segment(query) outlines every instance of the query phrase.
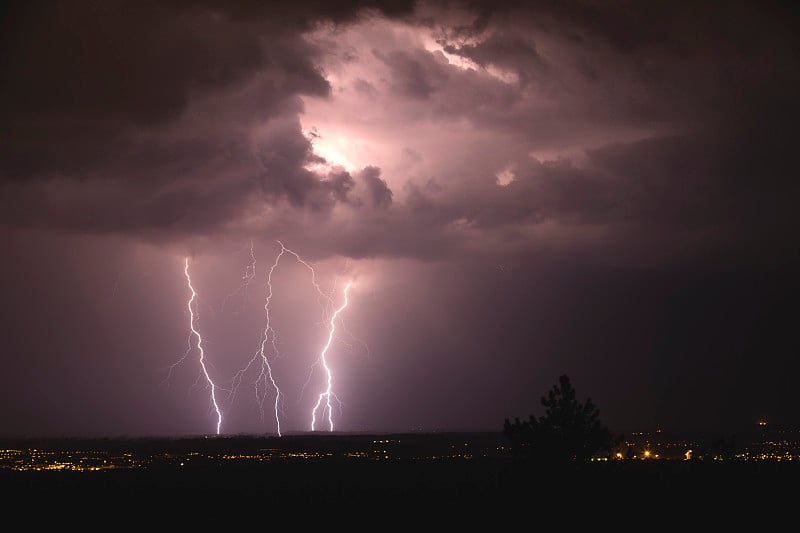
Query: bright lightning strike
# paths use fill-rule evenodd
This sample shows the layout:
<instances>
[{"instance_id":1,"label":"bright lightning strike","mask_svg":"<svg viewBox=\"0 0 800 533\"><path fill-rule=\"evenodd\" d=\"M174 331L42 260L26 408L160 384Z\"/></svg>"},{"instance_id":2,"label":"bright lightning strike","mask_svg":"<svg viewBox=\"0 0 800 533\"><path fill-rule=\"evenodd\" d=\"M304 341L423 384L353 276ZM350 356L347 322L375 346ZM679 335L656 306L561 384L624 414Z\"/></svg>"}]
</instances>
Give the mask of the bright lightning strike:
<instances>
[{"instance_id":1,"label":"bright lightning strike","mask_svg":"<svg viewBox=\"0 0 800 533\"><path fill-rule=\"evenodd\" d=\"M327 387L325 392L321 393L315 406L312 412L311 430L315 431L316 413L325 399L325 407L323 413L327 410L329 427L330 431L333 431L333 425L331 399L332 395L332 373L330 368L327 363L326 354L331 344L335 330L335 323L337 316L348 306L348 297L347 293L352 283L348 282L343 291L344 297L344 303L331 315L328 340L320 355L320 360L326 372L327 382Z\"/></svg>"},{"instance_id":2,"label":"bright lightning strike","mask_svg":"<svg viewBox=\"0 0 800 533\"><path fill-rule=\"evenodd\" d=\"M282 436L280 421L281 392L273 376L267 353L268 344L272 347L272 352L277 356L278 352L275 332L270 323L270 303L273 295L272 282L272 276L285 250L281 243L281 251L268 271L267 284L268 289L264 307L265 313L265 324L259 348L244 368L235 374L233 381L232 394L235 394L243 375L253 365L260 361L260 372L255 381L255 390L256 400L261 411L262 420L264 415L263 406L267 393L267 382L272 385L275 392L274 410L278 436ZM259 395L259 386L263 382L263 392ZM255 260L253 256L253 265L255 265Z\"/></svg>"},{"instance_id":3,"label":"bright lightning strike","mask_svg":"<svg viewBox=\"0 0 800 533\"><path fill-rule=\"evenodd\" d=\"M332 293L336 291L335 283L330 295L324 292L317 281L317 273L313 267L281 242L277 241L281 248L268 270L266 284L267 290L264 305L264 323L258 347L244 367L233 376L231 389L224 389L216 385L209 374L203 344L203 339L198 329L198 295L193 285L189 269L189 259L185 257L184 274L191 295L187 303L190 316L190 330L186 351L181 359L170 367L170 373L196 349L198 353L201 370L198 380L203 376L211 390L211 402L217 415L216 433L220 434L223 415L217 399L219 390L227 390L228 400L232 402L245 374L252 368L259 368L257 377L254 381L255 398L263 421L265 413L264 405L272 390L274 394L273 410L276 423L278 436L282 436L281 422L283 395L273 373L270 361L280 357L276 332L271 324L270 307L273 297L273 275L285 254L290 255L311 272L311 283L319 296L328 327L327 341L319 356L311 366L308 379L318 364L325 370L325 390L320 394L311 412L311 431L316 430L318 412L327 417L327 426L333 432L333 400L338 401L333 392L333 372L326 357L337 332L337 326L348 334L340 315L348 305L348 292L353 282L348 282L343 291L344 303L330 313L334 306ZM250 245L250 260L242 276L242 282L239 288L229 295L226 299L246 290L256 275L256 259L251 240Z\"/></svg>"},{"instance_id":4,"label":"bright lightning strike","mask_svg":"<svg viewBox=\"0 0 800 533\"><path fill-rule=\"evenodd\" d=\"M187 305L190 315L190 341L192 337L196 337L196 347L199 353L199 360L202 371L211 389L211 401L216 412L217 418L216 433L219 435L222 422L222 413L216 399L216 387L209 374L205 362L205 353L202 344L202 338L195 325L198 319L197 306L197 294L192 284L191 277L189 271L189 261L186 257L184 272L191 295ZM184 356L184 359L188 354L192 347L190 342L189 349Z\"/></svg>"},{"instance_id":5,"label":"bright lightning strike","mask_svg":"<svg viewBox=\"0 0 800 533\"><path fill-rule=\"evenodd\" d=\"M255 381L255 388L256 400L261 410L262 420L264 415L263 406L270 388L274 391L275 398L273 406L278 436L281 436L281 413L282 393L274 377L270 363L270 358L279 358L279 351L277 345L277 335L270 322L270 305L273 295L273 287L272 282L274 273L285 254L293 256L295 260L307 268L311 274L311 283L325 304L323 307L333 306L333 298L324 292L317 281L315 269L295 252L284 245L281 241L277 241L281 248L267 273L267 293L264 306L265 318L265 323L258 349L244 367L236 373L233 380L232 395L236 392L244 374L251 368L255 366L260 367L260 372ZM324 398L328 415L329 427L333 429L331 402L334 397L332 390L332 369L328 366L325 356L334 338L335 326L334 322L344 306L334 312L330 320L329 337L320 357L317 362L321 362L325 369L327 386L326 391L321 394L318 401L312 412L312 430L314 430L316 414ZM345 288L345 299L347 289L350 285Z\"/></svg>"}]
</instances>

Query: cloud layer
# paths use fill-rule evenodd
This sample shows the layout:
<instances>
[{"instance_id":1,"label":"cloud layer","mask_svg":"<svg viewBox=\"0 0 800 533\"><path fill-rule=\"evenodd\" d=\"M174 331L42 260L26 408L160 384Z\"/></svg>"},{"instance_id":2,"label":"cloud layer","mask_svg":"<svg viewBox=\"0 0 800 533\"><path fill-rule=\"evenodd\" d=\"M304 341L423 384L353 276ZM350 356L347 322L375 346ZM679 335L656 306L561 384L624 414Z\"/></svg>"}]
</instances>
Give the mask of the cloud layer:
<instances>
[{"instance_id":1,"label":"cloud layer","mask_svg":"<svg viewBox=\"0 0 800 533\"><path fill-rule=\"evenodd\" d=\"M466 407L429 411L428 424L481 425L519 411L568 367L579 378L604 375L590 390L622 414L640 396L643 413L619 415L620 423L667 415L667 405L682 404L681 387L703 394L697 380L719 383L708 390L708 416L719 416L732 390L750 387L779 407L788 400L789 383L771 386L766 371L747 376L748 362L766 345L785 352L782 313L797 284L788 283L797 260L796 141L798 75L796 14L786 3L546 2L293 2L285 7L261 2L11 2L0 14L0 221L7 283L25 317L36 317L36 305L54 291L45 264L76 261L66 278L107 279L106 265L135 261L157 273L152 285L136 278L144 301L148 290L177 283L169 326L149 337L164 342L165 331L184 333L182 278L171 279L172 258L190 254L227 273L241 267L236 251L253 240L264 264L280 238L330 274L342 260L361 277L364 310L357 316L385 357L350 369L352 395L373 398L381 390L419 390L418 400L404 408L376 404L374 411L354 406L352 428L385 426L387 410L398 424L412 427L420 406L479 390ZM87 326L78 320L62 326L74 349L101 355L71 333ZM628 397L611 385L615 373L630 365ZM14 353L31 351L22 332L9 341ZM222 277L208 276L205 290L224 294ZM130 353L152 353L158 343L141 340ZM15 356L12 375L29 375L22 358ZM83 297L68 290L59 312ZM111 324L107 349L124 333ZM776 365L796 370L796 364L776 355ZM757 409L742 398L737 407ZM170 427L166 414L157 429Z\"/></svg>"}]
</instances>

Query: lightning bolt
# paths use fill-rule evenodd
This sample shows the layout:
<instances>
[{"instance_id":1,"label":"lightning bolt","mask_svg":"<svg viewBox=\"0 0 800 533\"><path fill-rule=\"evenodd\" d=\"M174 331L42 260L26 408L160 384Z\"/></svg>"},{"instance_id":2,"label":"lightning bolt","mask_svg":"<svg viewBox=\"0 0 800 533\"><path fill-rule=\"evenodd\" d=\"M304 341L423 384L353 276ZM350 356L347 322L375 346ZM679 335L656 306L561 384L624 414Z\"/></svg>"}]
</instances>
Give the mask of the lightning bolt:
<instances>
[{"instance_id":1,"label":"lightning bolt","mask_svg":"<svg viewBox=\"0 0 800 533\"><path fill-rule=\"evenodd\" d=\"M321 363L325 369L327 386L325 392L321 393L316 404L311 413L312 421L310 430L314 431L316 422L316 414L324 397L327 411L330 431L333 431L332 409L331 400L335 398L332 389L332 372L327 363L325 356L331 344L335 330L335 320L338 315L347 305L347 291L352 283L348 283L344 291L345 303L331 315L330 321L329 338L320 356L312 366L306 384L303 388L307 385L316 364ZM323 310L325 311L328 307L333 305L332 297L326 294L319 285L316 279L316 272L312 266L304 260L295 252L285 247L281 241L277 241L281 247L281 251L278 255L277 262L284 253L288 253L294 256L297 261L308 269L311 273L311 282L322 300Z\"/></svg>"},{"instance_id":2,"label":"lightning bolt","mask_svg":"<svg viewBox=\"0 0 800 533\"><path fill-rule=\"evenodd\" d=\"M331 399L332 395L332 373L330 368L327 363L326 354L331 344L335 330L335 323L337 316L348 306L348 290L353 282L348 282L343 290L344 298L343 304L335 310L330 319L330 326L328 340L320 355L320 360L326 372L327 382L327 386L325 391L319 395L317 402L312 412L311 430L315 431L316 413L325 399L325 406L323 413L327 410L329 427L330 431L333 431L333 425Z\"/></svg>"},{"instance_id":3,"label":"lightning bolt","mask_svg":"<svg viewBox=\"0 0 800 533\"><path fill-rule=\"evenodd\" d=\"M273 407L278 436L282 436L280 420L282 398L282 394L274 378L269 360L269 352L274 357L279 357L279 351L277 345L277 335L270 322L270 304L273 294L272 277L282 258L286 254L290 254L300 263L310 270L312 277L311 282L320 296L330 301L329 297L323 292L316 280L316 271L295 252L285 246L281 241L277 241L280 249L268 272L267 279L267 293L264 306L265 318L265 324L259 347L243 369L237 372L233 379L233 385L232 390L234 395L238 388L245 373L252 367L257 365L260 369L259 373L254 383L256 399L260 409L262 420L264 416L264 403L266 399L269 386L276 392Z\"/></svg>"},{"instance_id":4,"label":"lightning bolt","mask_svg":"<svg viewBox=\"0 0 800 533\"><path fill-rule=\"evenodd\" d=\"M277 334L270 322L270 305L273 295L272 276L286 254L293 256L295 260L311 272L311 283L319 295L323 311L334 303L330 295L326 294L318 283L315 269L298 254L284 245L281 241L277 241L280 249L268 271L266 284L267 290L264 307L265 322L259 347L244 367L236 373L233 379L232 393L235 394L245 373L251 368L258 367L260 372L254 382L256 400L259 406L263 421L264 415L264 405L270 387L274 392L275 397L273 407L278 436L282 436L281 427L281 408L283 395L274 377L270 363L270 358L276 358L280 356L277 344ZM329 336L328 341L319 359L312 365L312 369L319 361L324 366L327 378L327 390L321 394L312 414L314 420L323 399L328 410L329 426L333 429L331 403L331 399L334 398L332 390L332 372L326 361L325 357L334 337L336 316L345 308L343 307L334 312L330 320ZM312 431L316 422L312 421Z\"/></svg>"},{"instance_id":5,"label":"lightning bolt","mask_svg":"<svg viewBox=\"0 0 800 533\"><path fill-rule=\"evenodd\" d=\"M233 377L232 396L234 396L245 373L253 366L260 362L260 372L254 383L256 401L260 409L262 421L264 417L263 405L266 399L268 383L272 385L275 392L274 410L278 436L282 436L280 421L281 392L274 378L267 354L268 345L272 347L272 351L277 357L278 351L275 332L270 323L270 304L273 294L272 275L286 249L281 243L281 250L275 259L268 272L267 281L267 293L264 306L265 316L265 324L259 347L245 367L237 372ZM259 396L259 386L263 382L263 392ZM255 265L255 260L253 256L253 265Z\"/></svg>"},{"instance_id":6,"label":"lightning bolt","mask_svg":"<svg viewBox=\"0 0 800 533\"><path fill-rule=\"evenodd\" d=\"M273 297L273 275L284 256L289 255L310 271L312 284L318 295L320 304L327 323L327 341L318 357L311 366L305 387L309 383L315 368L319 365L324 368L326 385L324 392L320 393L311 413L311 430L316 431L318 411L327 416L327 426L334 431L332 401L338 401L333 392L333 371L328 362L327 355L333 341L337 336L337 327L349 335L340 315L348 305L348 293L353 281L347 283L343 291L344 303L331 312L334 306L333 293L337 291L335 280L330 294L326 294L318 283L316 270L298 254L284 245L281 241L277 241L280 248L267 273L263 326L258 347L242 369L236 372L231 380L232 386L228 389L220 387L213 381L209 372L202 337L199 331L198 294L193 285L189 267L189 257L185 258L184 273L190 294L187 305L190 316L187 348L181 359L170 367L170 373L196 350L199 354L200 372L198 376L198 382L204 378L211 391L211 403L217 415L216 434L220 434L223 416L218 399L219 391L227 391L227 401L232 402L246 373L256 367L259 373L253 382L255 398L263 421L265 417L265 405L269 396L274 393L273 411L277 428L277 435L282 437L281 416L284 396L274 376L270 361L280 357L276 332L271 323L271 304ZM250 261L245 269L240 287L227 296L226 300L247 288L256 275L256 259L251 239L250 244Z\"/></svg>"},{"instance_id":7,"label":"lightning bolt","mask_svg":"<svg viewBox=\"0 0 800 533\"><path fill-rule=\"evenodd\" d=\"M242 282L238 288L233 292L227 295L223 300L221 307L224 311L227 301L231 298L242 292L246 293L250 283L256 274L256 259L254 253L254 248L252 240L250 240L249 247L249 256L250 260L242 276Z\"/></svg>"},{"instance_id":8,"label":"lightning bolt","mask_svg":"<svg viewBox=\"0 0 800 533\"><path fill-rule=\"evenodd\" d=\"M188 347L182 358L170 367L170 373L174 367L183 362L195 346L199 354L199 360L202 372L207 382L211 389L211 401L217 416L216 434L219 435L222 422L222 413L216 398L217 387L211 378L206 367L205 354L202 342L202 337L197 329L196 324L198 320L197 303L198 296L192 284L189 268L189 259L185 257L184 273L191 296L187 303L187 307L190 315L190 330L188 342ZM196 344L192 344L192 338L196 338Z\"/></svg>"}]
</instances>

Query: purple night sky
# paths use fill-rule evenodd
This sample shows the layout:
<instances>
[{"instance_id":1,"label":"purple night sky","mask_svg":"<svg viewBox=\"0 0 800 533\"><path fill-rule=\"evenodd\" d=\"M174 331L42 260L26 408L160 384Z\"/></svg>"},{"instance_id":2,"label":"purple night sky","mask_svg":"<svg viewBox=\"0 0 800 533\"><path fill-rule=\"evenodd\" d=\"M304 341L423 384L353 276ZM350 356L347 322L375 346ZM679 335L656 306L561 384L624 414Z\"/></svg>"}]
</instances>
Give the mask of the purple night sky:
<instances>
[{"instance_id":1,"label":"purple night sky","mask_svg":"<svg viewBox=\"0 0 800 533\"><path fill-rule=\"evenodd\" d=\"M504 419L542 413L539 399L567 373L580 398L591 398L612 431L745 427L759 420L798 425L798 212L797 126L800 122L797 12L790 2L639 2L605 1L387 2L127 1L4 2L0 17L0 436L177 436L215 433L217 420L208 379L214 383L224 434L274 434L309 431L313 406L327 385L321 354L346 283L352 282L325 360L330 367L334 430L370 432L501 430ZM275 390L260 372L267 311L274 336L264 353L281 393L279 416L274 415ZM193 285L207 380L190 326L186 258Z\"/></svg>"}]
</instances>

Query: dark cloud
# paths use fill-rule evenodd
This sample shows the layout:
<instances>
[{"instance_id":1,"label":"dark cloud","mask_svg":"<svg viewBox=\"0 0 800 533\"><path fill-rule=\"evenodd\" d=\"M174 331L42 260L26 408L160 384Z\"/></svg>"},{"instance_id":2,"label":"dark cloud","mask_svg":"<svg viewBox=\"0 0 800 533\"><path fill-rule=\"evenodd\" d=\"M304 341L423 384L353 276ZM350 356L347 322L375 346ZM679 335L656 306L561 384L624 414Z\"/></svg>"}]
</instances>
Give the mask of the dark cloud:
<instances>
[{"instance_id":1,"label":"dark cloud","mask_svg":"<svg viewBox=\"0 0 800 533\"><path fill-rule=\"evenodd\" d=\"M304 204L309 196L309 192L320 185L316 175L303 166L308 163L320 162L321 158L313 154L311 142L303 136L298 122L292 120L269 129L267 134L260 138L255 149L262 171L258 177L258 181L266 194L275 197L285 197L294 205L299 206ZM319 207L318 201L313 204Z\"/></svg>"},{"instance_id":2,"label":"dark cloud","mask_svg":"<svg viewBox=\"0 0 800 533\"><path fill-rule=\"evenodd\" d=\"M200 185L193 183L175 183L171 186L162 186L158 190L142 191L124 183L88 180L78 185L63 181L40 182L27 186L8 184L2 188L4 196L10 200L5 202L2 220L8 226L40 228L79 233L117 233L155 241L170 241L179 235L193 235L216 232L221 224L240 216L247 204L243 201L252 191L252 185L246 181L216 183L210 180Z\"/></svg>"},{"instance_id":3,"label":"dark cloud","mask_svg":"<svg viewBox=\"0 0 800 533\"><path fill-rule=\"evenodd\" d=\"M235 20L274 20L282 26L302 31L319 22L341 24L351 23L361 17L364 12L375 12L387 17L402 17L411 15L417 2L413 0L302 0L290 3L264 2L257 0L166 0L166 3L192 9L199 6L223 13ZM164 2L155 0L156 5Z\"/></svg>"},{"instance_id":4,"label":"dark cloud","mask_svg":"<svg viewBox=\"0 0 800 533\"><path fill-rule=\"evenodd\" d=\"M346 171L312 170L323 162L299 124L303 95L330 97L330 84L317 64L322 52L301 36L300 6L278 22L269 18L275 11L250 3L221 4L147 3L73 6L57 3L9 10L3 20L17 29L6 37L2 116L8 120L1 149L6 223L117 232L163 232L166 239L223 229L244 215L281 202L325 216L336 203L356 208L359 182L371 206L394 209L380 222L387 233L411 236L396 248L373 231L374 244L360 243L359 249L414 255L413 241L423 250L453 249L441 242L492 238L490 233L524 225L558 224L576 229L613 228L613 241L648 235L676 243L699 238L697 245L737 246L726 235L733 230L740 240L755 243L794 220L790 199L796 190L786 170L792 149L788 130L798 117L792 89L798 83L788 55L768 53L795 42L769 11L744 6L697 31L715 12L701 7L685 13L662 6L619 11L620 6L497 5L477 12L471 25L451 27L440 36L444 51L516 74L518 84L510 84L477 71L454 68L441 53L418 49L371 52L388 68L389 93L428 105L420 120L465 119L478 128L511 134L533 143L546 139L609 139L586 152L585 161L537 161L518 154L512 164L515 180L500 188L484 168L466 169L463 178L433 194L408 183L400 200L371 165L354 178ZM329 11L308 11L308 20L356 21L359 9L335 6ZM653 128L650 140L614 140L615 131L627 128ZM355 89L375 103L380 89L359 77ZM754 25L771 32L760 34L739 23L742 12L753 12ZM774 210L768 219L759 216L763 202L772 202ZM655 19L653 32L637 32L642 24ZM537 97L524 96L527 84L534 84ZM447 184L448 176L419 177ZM669 128L659 132L661 118L668 118ZM407 15L407 8L388 8L390 12ZM596 24L606 16L615 24ZM455 234L453 224L469 232ZM762 176L754 191L753 175ZM423 238L412 237L424 226Z\"/></svg>"},{"instance_id":5,"label":"dark cloud","mask_svg":"<svg viewBox=\"0 0 800 533\"><path fill-rule=\"evenodd\" d=\"M493 33L486 39L477 44L452 45L446 40L442 41L445 51L468 58L481 67L497 66L503 68L508 68L516 74L520 85L525 86L533 80L540 80L546 76L546 65L536 50L535 43L527 41L522 35L508 35L504 33Z\"/></svg>"},{"instance_id":6,"label":"dark cloud","mask_svg":"<svg viewBox=\"0 0 800 533\"><path fill-rule=\"evenodd\" d=\"M267 59L252 30L235 26L205 10L182 11L162 4L117 2L79 3L53 2L28 7L20 18L7 16L6 25L16 27L5 46L3 78L3 115L40 113L117 116L131 122L141 124L161 122L178 116L184 108L191 92L223 87L241 80L263 65Z\"/></svg>"},{"instance_id":7,"label":"dark cloud","mask_svg":"<svg viewBox=\"0 0 800 533\"><path fill-rule=\"evenodd\" d=\"M346 203L350 201L348 194L355 186L355 182L349 172L342 170L336 170L329 173L325 181L326 185L331 189L331 194L335 200L341 203Z\"/></svg>"},{"instance_id":8,"label":"dark cloud","mask_svg":"<svg viewBox=\"0 0 800 533\"><path fill-rule=\"evenodd\" d=\"M412 54L405 51L396 50L385 55L376 49L372 53L389 67L391 78L390 82L392 91L401 97L424 100L430 98L447 79L446 71L436 62L431 54L418 51Z\"/></svg>"},{"instance_id":9,"label":"dark cloud","mask_svg":"<svg viewBox=\"0 0 800 533\"><path fill-rule=\"evenodd\" d=\"M354 84L354 89L365 97L371 100L375 100L377 95L377 91L375 87L367 81L358 78Z\"/></svg>"},{"instance_id":10,"label":"dark cloud","mask_svg":"<svg viewBox=\"0 0 800 533\"><path fill-rule=\"evenodd\" d=\"M365 184L372 206L382 209L389 207L392 203L392 198L393 194L391 190L388 186L385 180L381 179L380 174L381 172L379 168L370 166L363 169L359 176L360 180Z\"/></svg>"},{"instance_id":11,"label":"dark cloud","mask_svg":"<svg viewBox=\"0 0 800 533\"><path fill-rule=\"evenodd\" d=\"M148 2L73 3L49 2L35 6L14 4L3 15L4 36L0 113L5 126L0 134L0 178L4 180L4 220L6 224L45 226L100 232L164 232L165 236L216 230L243 212L259 190L268 197L319 210L346 196L346 181L316 176L302 166L315 158L296 122L279 128L279 132L252 144L250 128L256 123L302 111L298 95L327 95L331 87L314 63L315 52L295 29L267 19L228 16L222 6Z\"/></svg>"},{"instance_id":12,"label":"dark cloud","mask_svg":"<svg viewBox=\"0 0 800 533\"><path fill-rule=\"evenodd\" d=\"M280 111L280 106L298 94L326 94L330 87L313 63L313 51L295 34L278 27L256 26L247 21L234 22L208 9L188 9L148 2L130 4L126 2L76 3L45 3L26 16L6 16L6 24L15 28L4 47L0 115L7 126L3 131L1 176L7 178L48 177L53 173L79 179L88 169L100 167L130 150L140 148L141 133L168 126L184 117L191 102L210 94L218 94L252 81L257 74L266 74L259 98L252 101L259 109L249 109L250 117L230 117L231 108L219 109L219 120L249 120L267 117ZM139 160L159 159L159 152L137 154ZM269 31L269 42L264 41L264 32Z\"/></svg>"},{"instance_id":13,"label":"dark cloud","mask_svg":"<svg viewBox=\"0 0 800 533\"><path fill-rule=\"evenodd\" d=\"M668 2L576 2L530 2L466 3L477 9L473 25L445 27L438 35L445 50L473 60L477 65L501 67L518 75L520 81L535 81L538 96L554 100L556 117L547 123L547 132L560 130L558 122L571 123L577 118L588 118L605 123L628 124L645 121L701 124L751 112L752 104L771 100L774 94L788 104L786 91L797 84L796 56L788 51L796 48L796 10L783 2L747 3L703 2L677 6ZM514 121L514 111L522 121L530 114L525 108L513 107L509 111L497 100L482 119L482 124L526 129Z\"/></svg>"}]
</instances>

